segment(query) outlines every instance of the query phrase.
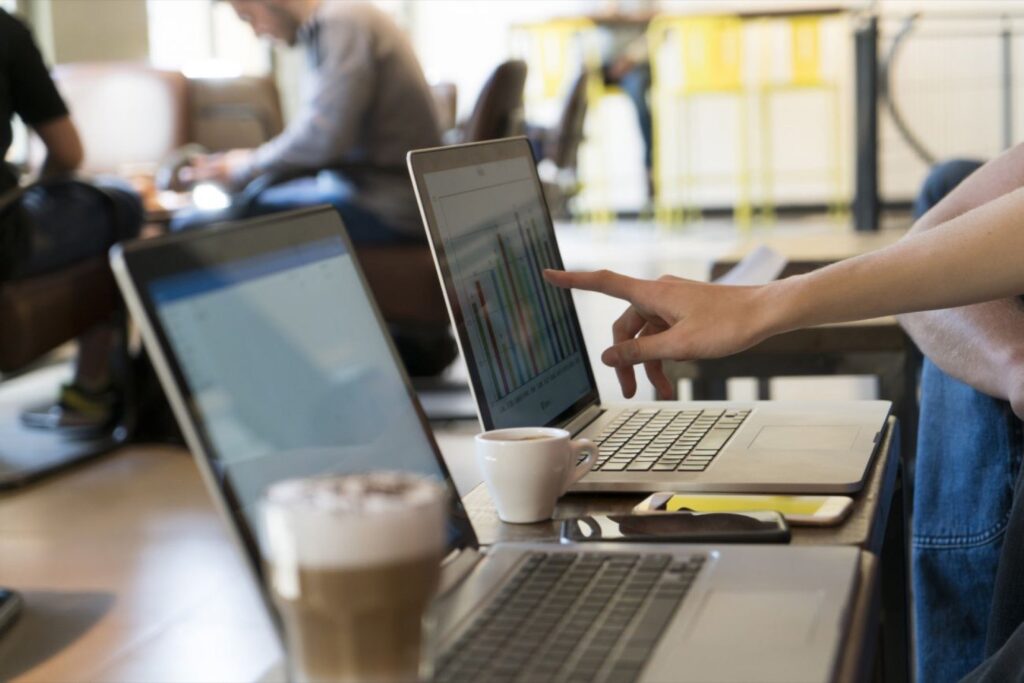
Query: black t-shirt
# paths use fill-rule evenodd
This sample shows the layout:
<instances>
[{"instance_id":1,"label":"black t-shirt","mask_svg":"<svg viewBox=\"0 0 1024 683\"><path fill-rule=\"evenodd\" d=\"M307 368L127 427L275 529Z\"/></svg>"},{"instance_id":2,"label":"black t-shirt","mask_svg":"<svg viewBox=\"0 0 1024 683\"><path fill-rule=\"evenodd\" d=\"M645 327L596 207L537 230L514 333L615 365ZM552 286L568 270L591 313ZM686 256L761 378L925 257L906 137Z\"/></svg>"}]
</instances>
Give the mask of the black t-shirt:
<instances>
[{"instance_id":1,"label":"black t-shirt","mask_svg":"<svg viewBox=\"0 0 1024 683\"><path fill-rule=\"evenodd\" d=\"M65 115L68 111L49 74L47 67L26 26L6 12L0 9L0 193L14 186L17 181L12 172L2 163L12 142L11 119L16 114L28 125L33 127Z\"/></svg>"}]
</instances>

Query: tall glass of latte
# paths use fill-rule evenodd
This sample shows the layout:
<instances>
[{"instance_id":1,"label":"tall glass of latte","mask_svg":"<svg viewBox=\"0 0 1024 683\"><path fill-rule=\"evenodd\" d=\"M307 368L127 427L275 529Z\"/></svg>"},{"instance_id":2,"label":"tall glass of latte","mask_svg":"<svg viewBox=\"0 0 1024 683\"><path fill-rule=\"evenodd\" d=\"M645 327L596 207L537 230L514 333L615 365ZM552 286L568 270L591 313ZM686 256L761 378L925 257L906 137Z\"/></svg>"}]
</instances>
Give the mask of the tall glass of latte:
<instances>
[{"instance_id":1,"label":"tall glass of latte","mask_svg":"<svg viewBox=\"0 0 1024 683\"><path fill-rule=\"evenodd\" d=\"M429 667L423 641L423 621L438 585L440 565L445 546L446 490L440 482L408 473L384 472L288 480L271 486L263 502L264 554L271 593L284 625L292 679L297 683L317 682L404 683L420 680Z\"/></svg>"}]
</instances>

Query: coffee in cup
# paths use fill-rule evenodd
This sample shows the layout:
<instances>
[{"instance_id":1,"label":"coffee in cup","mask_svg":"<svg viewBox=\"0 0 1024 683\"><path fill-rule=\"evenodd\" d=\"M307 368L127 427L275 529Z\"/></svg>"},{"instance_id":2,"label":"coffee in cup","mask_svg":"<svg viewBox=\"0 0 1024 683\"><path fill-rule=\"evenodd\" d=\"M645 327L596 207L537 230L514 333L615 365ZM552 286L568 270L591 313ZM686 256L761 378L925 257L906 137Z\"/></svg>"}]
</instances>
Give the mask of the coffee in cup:
<instances>
[{"instance_id":1,"label":"coffee in cup","mask_svg":"<svg viewBox=\"0 0 1024 683\"><path fill-rule=\"evenodd\" d=\"M422 624L438 585L441 560L444 552L447 493L442 483L412 474L385 472L288 480L271 486L262 507L265 537L264 554L270 591L284 627L293 682L315 682L406 683L419 680L428 667L429 653L423 642Z\"/></svg>"},{"instance_id":2,"label":"coffee in cup","mask_svg":"<svg viewBox=\"0 0 1024 683\"><path fill-rule=\"evenodd\" d=\"M475 439L477 460L487 486L502 521L513 523L531 523L551 518L558 498L573 484L591 470L598 453L597 445L586 439L572 440L566 430L554 428L531 427L494 430L478 434ZM581 461L580 454L587 454Z\"/></svg>"}]
</instances>

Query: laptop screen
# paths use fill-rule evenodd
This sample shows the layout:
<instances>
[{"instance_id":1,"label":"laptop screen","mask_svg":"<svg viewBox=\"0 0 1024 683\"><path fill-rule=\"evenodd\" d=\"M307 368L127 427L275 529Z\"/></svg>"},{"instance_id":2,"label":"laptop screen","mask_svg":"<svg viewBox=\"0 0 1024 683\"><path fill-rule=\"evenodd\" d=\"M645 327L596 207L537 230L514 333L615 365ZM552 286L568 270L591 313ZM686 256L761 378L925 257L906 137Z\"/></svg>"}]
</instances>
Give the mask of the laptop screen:
<instances>
[{"instance_id":1,"label":"laptop screen","mask_svg":"<svg viewBox=\"0 0 1024 683\"><path fill-rule=\"evenodd\" d=\"M428 202L435 222L435 247L446 265L446 286L469 367L486 428L553 424L566 417L569 410L596 392L570 294L546 283L541 276L542 268L562 267L550 221L529 148L523 143L512 157L488 161L472 159L461 165L422 173L421 201Z\"/></svg>"},{"instance_id":2,"label":"laptop screen","mask_svg":"<svg viewBox=\"0 0 1024 683\"><path fill-rule=\"evenodd\" d=\"M376 315L333 211L316 214L197 239L191 261L214 261L149 280L149 300L185 388L186 402L205 444L210 463L235 519L246 526L250 542L258 538L257 502L270 484L283 478L388 469L412 472L448 479ZM455 508L450 536L450 548L476 544L452 487ZM269 232L288 235L288 244L267 250L251 247ZM250 254L238 259L232 243L244 239ZM317 235L303 238L312 226Z\"/></svg>"}]
</instances>

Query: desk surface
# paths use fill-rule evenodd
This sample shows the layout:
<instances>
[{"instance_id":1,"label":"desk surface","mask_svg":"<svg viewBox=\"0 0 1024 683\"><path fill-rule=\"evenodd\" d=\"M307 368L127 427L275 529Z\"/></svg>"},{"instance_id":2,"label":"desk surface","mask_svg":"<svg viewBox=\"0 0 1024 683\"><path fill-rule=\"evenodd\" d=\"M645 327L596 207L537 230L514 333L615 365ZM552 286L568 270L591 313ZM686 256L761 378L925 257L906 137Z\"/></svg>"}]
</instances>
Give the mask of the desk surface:
<instances>
[{"instance_id":1,"label":"desk surface","mask_svg":"<svg viewBox=\"0 0 1024 683\"><path fill-rule=\"evenodd\" d=\"M870 468L864 489L854 498L854 505L848 518L839 526L821 527L792 526L792 544L856 545L876 555L880 553L891 499L895 490L899 459L898 453L894 448L895 418L890 419ZM552 520L533 524L508 524L501 522L485 486L480 485L462 499L481 544L515 541L545 541L557 539L561 520L586 514L627 512L645 498L646 494L583 494L566 496L559 502Z\"/></svg>"},{"instance_id":2,"label":"desk surface","mask_svg":"<svg viewBox=\"0 0 1024 683\"><path fill-rule=\"evenodd\" d=\"M56 682L69 681L254 681L281 656L277 641L244 563L203 486L192 458L183 449L150 446L124 449L34 487L0 497L0 584L20 591L27 607L10 631L0 637L0 680Z\"/></svg>"},{"instance_id":3,"label":"desk surface","mask_svg":"<svg viewBox=\"0 0 1024 683\"><path fill-rule=\"evenodd\" d=\"M0 680L12 679L18 683L74 681L254 681L264 674L281 656L268 619L242 559L206 493L192 459L181 449L150 446L127 448L37 486L0 497L0 584L21 591L28 605L21 619L0 640ZM849 519L839 528L795 529L794 543L845 543L872 549L881 544L881 527L895 478L895 459L888 454L893 435L887 432L867 485ZM503 525L478 489L465 498L481 540L552 538L554 525ZM862 580L853 617L852 641L871 644L866 635L874 622L876 563L872 554L864 554ZM856 680L865 658L860 648L852 648L841 664L842 680ZM586 509L633 505L639 497L594 498ZM560 517L583 511L584 499L571 498L558 509Z\"/></svg>"}]
</instances>

